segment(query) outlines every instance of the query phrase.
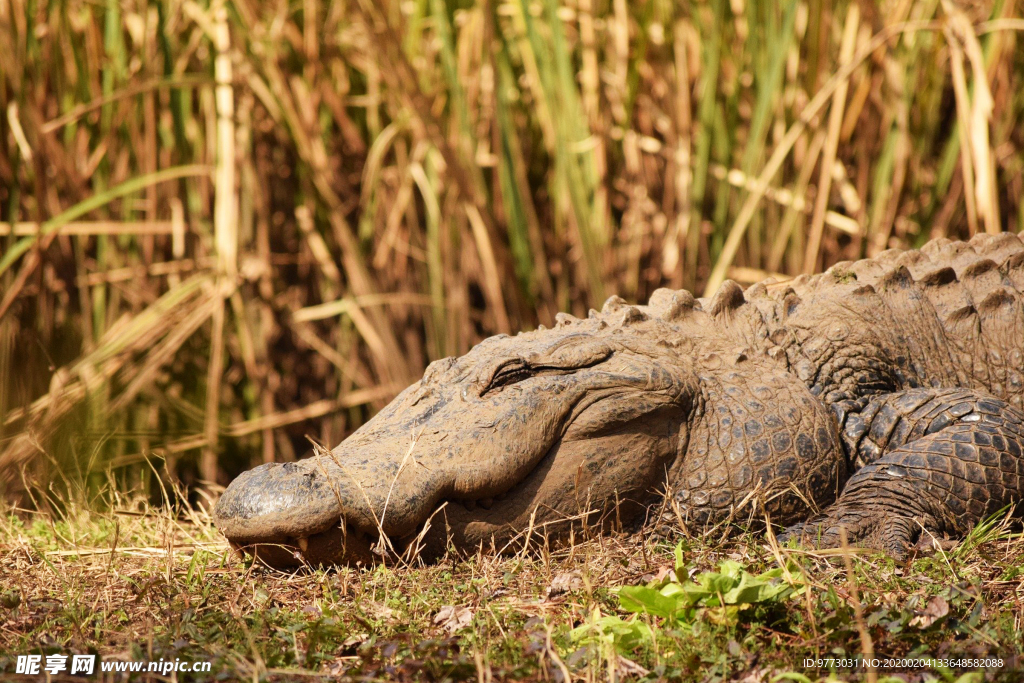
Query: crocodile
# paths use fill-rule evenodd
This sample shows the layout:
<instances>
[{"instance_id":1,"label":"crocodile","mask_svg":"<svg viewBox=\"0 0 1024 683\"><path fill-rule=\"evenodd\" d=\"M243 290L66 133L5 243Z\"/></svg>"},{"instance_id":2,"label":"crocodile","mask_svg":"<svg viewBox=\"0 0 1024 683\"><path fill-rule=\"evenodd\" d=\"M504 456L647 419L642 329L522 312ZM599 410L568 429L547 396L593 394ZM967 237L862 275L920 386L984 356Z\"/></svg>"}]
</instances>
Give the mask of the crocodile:
<instances>
[{"instance_id":1,"label":"crocodile","mask_svg":"<svg viewBox=\"0 0 1024 683\"><path fill-rule=\"evenodd\" d=\"M747 287L727 280L711 298L696 298L687 291L656 290L645 305L631 305L615 295L585 319L559 313L553 328L487 338L461 357L433 361L424 376L334 449L296 462L264 464L235 478L212 510L214 521L231 543L273 565L363 563L411 552L429 560L450 551L504 550L538 538L553 540L623 528L664 530L666 514L693 531L745 519L780 529L784 539L820 547L859 545L903 557L925 539L962 537L982 519L1016 505L1024 492L1024 234L977 235L968 242L935 239L916 251L885 250L873 259L839 263L820 274Z\"/></svg>"}]
</instances>

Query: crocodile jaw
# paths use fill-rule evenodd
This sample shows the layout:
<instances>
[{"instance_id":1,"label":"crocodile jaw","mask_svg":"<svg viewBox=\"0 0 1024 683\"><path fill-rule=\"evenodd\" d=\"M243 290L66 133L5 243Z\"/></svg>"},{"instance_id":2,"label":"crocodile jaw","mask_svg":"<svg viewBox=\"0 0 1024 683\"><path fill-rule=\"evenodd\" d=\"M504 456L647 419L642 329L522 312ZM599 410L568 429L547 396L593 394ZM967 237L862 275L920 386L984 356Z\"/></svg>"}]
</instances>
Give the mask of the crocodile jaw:
<instances>
[{"instance_id":1,"label":"crocodile jaw","mask_svg":"<svg viewBox=\"0 0 1024 683\"><path fill-rule=\"evenodd\" d=\"M680 451L685 449L685 429L678 424L678 411L666 411L651 416L647 423L663 426L653 433L618 431L596 438L574 439L571 434L553 444L529 473L504 493L476 498L443 497L426 506L427 513L413 523L393 523L390 510L400 508L395 491L402 485L379 487L393 495L379 508L384 516L364 525L366 506L352 505L348 495L362 495L355 486L335 490L335 482L345 481L328 455L292 463L264 465L244 474L231 484L215 508L215 522L235 547L252 551L269 564L279 566L370 563L385 551L400 554L412 545L427 560L441 556L451 546L471 552L481 546L499 550L529 528L534 538L564 536L570 528L613 522L628 522L647 506ZM380 543L382 526L388 541Z\"/></svg>"}]
</instances>

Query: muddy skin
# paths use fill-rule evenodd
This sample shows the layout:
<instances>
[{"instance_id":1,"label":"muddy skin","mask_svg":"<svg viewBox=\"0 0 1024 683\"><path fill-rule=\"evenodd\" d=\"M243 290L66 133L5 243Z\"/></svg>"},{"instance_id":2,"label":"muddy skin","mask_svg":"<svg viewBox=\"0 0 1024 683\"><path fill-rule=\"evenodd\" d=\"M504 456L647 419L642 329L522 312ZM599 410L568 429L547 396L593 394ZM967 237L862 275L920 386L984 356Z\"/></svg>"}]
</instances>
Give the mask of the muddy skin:
<instances>
[{"instance_id":1,"label":"muddy skin","mask_svg":"<svg viewBox=\"0 0 1024 683\"><path fill-rule=\"evenodd\" d=\"M641 518L668 490L685 523L697 527L731 518L743 505L789 528L783 536L823 547L839 544L841 527L851 542L903 556L924 531L937 536L962 537L978 520L1024 498L1024 241L1016 235L979 235L968 243L936 240L917 251L886 251L875 259L837 264L823 274L743 289L727 281L713 299L696 299L686 291L657 290L646 306L629 306L616 296L584 320L560 313L555 328L487 339L464 356L432 362L423 377L331 452L295 463L262 465L236 478L213 510L215 522L229 540L274 565L371 562L382 551L400 553L414 543L428 559L447 549L500 548L528 528L558 537L584 525L608 527Z\"/></svg>"}]
</instances>

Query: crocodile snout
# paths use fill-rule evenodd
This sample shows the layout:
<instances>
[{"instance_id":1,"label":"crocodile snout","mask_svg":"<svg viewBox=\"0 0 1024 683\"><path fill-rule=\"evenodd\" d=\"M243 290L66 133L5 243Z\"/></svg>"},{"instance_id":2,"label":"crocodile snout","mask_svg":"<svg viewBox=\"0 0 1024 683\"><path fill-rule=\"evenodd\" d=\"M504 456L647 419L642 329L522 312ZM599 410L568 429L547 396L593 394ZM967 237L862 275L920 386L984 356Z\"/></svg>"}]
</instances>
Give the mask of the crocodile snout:
<instances>
[{"instance_id":1,"label":"crocodile snout","mask_svg":"<svg viewBox=\"0 0 1024 683\"><path fill-rule=\"evenodd\" d=\"M366 561L370 559L370 546L375 535L373 522L354 509L342 510L344 482L330 475L322 460L317 458L293 463L269 463L244 473L232 482L216 504L213 513L215 523L236 548L244 548L275 566L297 565L305 561L311 564Z\"/></svg>"}]
</instances>

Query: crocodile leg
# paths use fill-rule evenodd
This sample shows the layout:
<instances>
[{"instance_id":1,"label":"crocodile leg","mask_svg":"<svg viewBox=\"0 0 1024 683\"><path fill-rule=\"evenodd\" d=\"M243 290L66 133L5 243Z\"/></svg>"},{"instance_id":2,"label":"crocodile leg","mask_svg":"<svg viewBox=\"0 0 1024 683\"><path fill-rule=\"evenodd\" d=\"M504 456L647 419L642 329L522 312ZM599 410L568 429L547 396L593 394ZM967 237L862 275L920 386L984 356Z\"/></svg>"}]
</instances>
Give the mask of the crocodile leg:
<instances>
[{"instance_id":1,"label":"crocodile leg","mask_svg":"<svg viewBox=\"0 0 1024 683\"><path fill-rule=\"evenodd\" d=\"M836 503L816 518L789 528L782 538L795 537L823 548L840 546L840 528L844 528L850 543L884 550L901 559L923 530L938 534L963 536L980 520L1024 498L1024 415L1007 403L981 393L959 389L914 389L873 399L859 413L845 419L843 435L851 460L868 462L851 477Z\"/></svg>"}]
</instances>

